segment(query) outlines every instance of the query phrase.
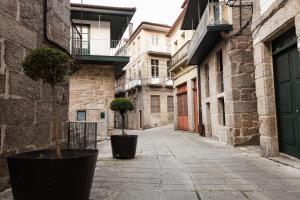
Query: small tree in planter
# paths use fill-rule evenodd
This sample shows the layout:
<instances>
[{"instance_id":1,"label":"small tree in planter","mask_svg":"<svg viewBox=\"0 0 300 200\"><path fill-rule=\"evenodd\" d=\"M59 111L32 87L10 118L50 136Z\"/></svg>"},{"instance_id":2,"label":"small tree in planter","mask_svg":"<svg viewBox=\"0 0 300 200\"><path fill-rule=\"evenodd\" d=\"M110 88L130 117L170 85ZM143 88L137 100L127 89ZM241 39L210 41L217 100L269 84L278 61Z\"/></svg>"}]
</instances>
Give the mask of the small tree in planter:
<instances>
[{"instance_id":1,"label":"small tree in planter","mask_svg":"<svg viewBox=\"0 0 300 200\"><path fill-rule=\"evenodd\" d=\"M51 94L52 102L51 100L52 112L52 118L53 124L52 133L55 137L56 147L56 158L62 158L61 151L61 147L60 140L61 134L57 131L56 116L57 115L56 110L56 95L55 86L60 83L66 81L66 77L73 71L71 65L72 59L66 54L58 50L49 48L39 48L32 51L26 58L23 64L25 74L34 80L41 80L45 83L50 84L51 88Z\"/></svg>"},{"instance_id":2,"label":"small tree in planter","mask_svg":"<svg viewBox=\"0 0 300 200\"><path fill-rule=\"evenodd\" d=\"M128 99L124 98L117 98L113 100L110 105L111 110L116 111L114 112L119 112L122 118L122 135L126 135L125 131L124 130L125 117L124 114L128 111L132 111L134 109L134 105L132 101Z\"/></svg>"},{"instance_id":3,"label":"small tree in planter","mask_svg":"<svg viewBox=\"0 0 300 200\"><path fill-rule=\"evenodd\" d=\"M137 141L138 136L136 135L127 135L124 130L124 121L125 117L124 115L127 111L131 111L134 109L134 105L132 101L128 99L124 98L116 98L111 102L110 106L111 110L116 111L114 112L119 112L122 118L122 135L112 135L111 137L111 141L113 157L116 158L133 158L135 157Z\"/></svg>"},{"instance_id":4,"label":"small tree in planter","mask_svg":"<svg viewBox=\"0 0 300 200\"><path fill-rule=\"evenodd\" d=\"M25 60L23 64L25 74L34 80L41 80L45 83L50 85L52 90L51 95L52 112L53 124L52 133L55 137L56 145L56 150L43 150L18 154L8 157L7 159L14 199L22 200L35 199L55 199L60 200L64 199L81 200L88 200L92 183L98 152L97 150L61 150L60 138L61 133L57 131L56 124L56 86L60 83L67 81L67 77L78 69L71 58L67 54L55 49L49 48L40 48L32 50Z\"/></svg>"}]
</instances>

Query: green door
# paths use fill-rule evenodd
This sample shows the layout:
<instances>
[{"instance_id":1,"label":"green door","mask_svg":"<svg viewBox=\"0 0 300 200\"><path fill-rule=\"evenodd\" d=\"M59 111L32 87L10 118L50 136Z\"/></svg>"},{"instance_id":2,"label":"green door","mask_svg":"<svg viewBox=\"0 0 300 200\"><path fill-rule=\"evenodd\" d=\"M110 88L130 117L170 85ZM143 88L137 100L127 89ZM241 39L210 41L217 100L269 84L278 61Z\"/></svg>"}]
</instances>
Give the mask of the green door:
<instances>
[{"instance_id":1,"label":"green door","mask_svg":"<svg viewBox=\"0 0 300 200\"><path fill-rule=\"evenodd\" d=\"M279 147L281 152L291 155L295 157L300 157L300 60L298 51L296 43L296 36L294 33L294 28L290 31L273 42L273 55L274 67L275 79L276 95L277 113L277 117L279 140Z\"/></svg>"}]
</instances>

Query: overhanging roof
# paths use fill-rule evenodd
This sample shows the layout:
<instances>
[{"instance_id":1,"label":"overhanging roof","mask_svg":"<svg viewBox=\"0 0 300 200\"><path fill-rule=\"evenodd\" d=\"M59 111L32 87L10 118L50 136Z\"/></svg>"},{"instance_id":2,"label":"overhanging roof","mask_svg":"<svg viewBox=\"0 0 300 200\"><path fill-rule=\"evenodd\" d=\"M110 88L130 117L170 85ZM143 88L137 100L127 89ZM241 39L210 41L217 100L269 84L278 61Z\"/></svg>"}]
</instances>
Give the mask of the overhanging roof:
<instances>
[{"instance_id":1,"label":"overhanging roof","mask_svg":"<svg viewBox=\"0 0 300 200\"><path fill-rule=\"evenodd\" d=\"M194 44L190 43L190 51L188 54L188 59L187 64L190 65L198 65L202 63L207 56L215 46L222 38L220 34L221 32L226 31L231 31L232 29L232 25L229 25L226 24L222 25L206 26L196 42Z\"/></svg>"},{"instance_id":2,"label":"overhanging roof","mask_svg":"<svg viewBox=\"0 0 300 200\"><path fill-rule=\"evenodd\" d=\"M188 0L187 5L187 9L183 18L182 24L181 27L182 30L192 30L196 29L199 23L199 18L200 20L202 16L208 3L208 0Z\"/></svg>"},{"instance_id":3,"label":"overhanging roof","mask_svg":"<svg viewBox=\"0 0 300 200\"><path fill-rule=\"evenodd\" d=\"M124 33L134 14L136 10L136 8L117 7L106 6L94 5L80 4L76 4L72 3L71 6L71 19L84 20L99 21L99 15L101 21L109 21L111 24L111 40L120 40Z\"/></svg>"},{"instance_id":4,"label":"overhanging roof","mask_svg":"<svg viewBox=\"0 0 300 200\"><path fill-rule=\"evenodd\" d=\"M126 56L108 56L90 55L82 55L80 61L81 59L82 64L99 64L99 68L100 67L104 65L110 65L114 66L115 76L116 80L124 74L124 71L121 70L129 63L130 58ZM84 65L83 66L84 68Z\"/></svg>"}]
</instances>

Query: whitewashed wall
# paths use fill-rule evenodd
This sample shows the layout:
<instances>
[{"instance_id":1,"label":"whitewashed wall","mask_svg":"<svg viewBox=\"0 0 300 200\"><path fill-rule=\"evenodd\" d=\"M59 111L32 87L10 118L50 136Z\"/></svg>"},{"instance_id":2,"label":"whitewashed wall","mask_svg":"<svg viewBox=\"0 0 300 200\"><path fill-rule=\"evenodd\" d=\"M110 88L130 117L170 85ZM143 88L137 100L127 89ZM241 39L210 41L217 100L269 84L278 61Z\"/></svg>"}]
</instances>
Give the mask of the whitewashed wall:
<instances>
[{"instance_id":1,"label":"whitewashed wall","mask_svg":"<svg viewBox=\"0 0 300 200\"><path fill-rule=\"evenodd\" d=\"M89 24L90 26L90 54L93 55L110 55L110 51L111 51L110 47L111 43L110 32L110 22L102 21L96 21L78 20L74 20L74 23L83 24Z\"/></svg>"}]
</instances>

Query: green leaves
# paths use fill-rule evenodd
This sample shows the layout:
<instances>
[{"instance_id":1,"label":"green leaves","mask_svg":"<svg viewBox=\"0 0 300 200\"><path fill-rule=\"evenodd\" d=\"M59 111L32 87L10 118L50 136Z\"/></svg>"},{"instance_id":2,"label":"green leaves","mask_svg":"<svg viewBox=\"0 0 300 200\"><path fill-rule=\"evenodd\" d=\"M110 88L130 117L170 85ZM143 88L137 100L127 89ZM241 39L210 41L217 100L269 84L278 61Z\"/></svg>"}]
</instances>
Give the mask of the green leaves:
<instances>
[{"instance_id":1,"label":"green leaves","mask_svg":"<svg viewBox=\"0 0 300 200\"><path fill-rule=\"evenodd\" d=\"M23 63L24 70L25 74L34 80L42 79L43 83L49 83L53 88L57 84L65 81L65 77L75 70L72 69L73 61L67 54L59 50L50 48L38 48L33 50L32 50Z\"/></svg>"},{"instance_id":2,"label":"green leaves","mask_svg":"<svg viewBox=\"0 0 300 200\"><path fill-rule=\"evenodd\" d=\"M132 101L128 99L124 98L117 98L113 100L110 105L110 109L114 111L119 111L121 114L127 111L132 111L134 109L134 105Z\"/></svg>"}]
</instances>

